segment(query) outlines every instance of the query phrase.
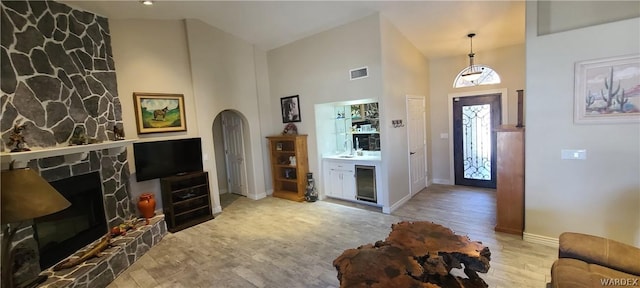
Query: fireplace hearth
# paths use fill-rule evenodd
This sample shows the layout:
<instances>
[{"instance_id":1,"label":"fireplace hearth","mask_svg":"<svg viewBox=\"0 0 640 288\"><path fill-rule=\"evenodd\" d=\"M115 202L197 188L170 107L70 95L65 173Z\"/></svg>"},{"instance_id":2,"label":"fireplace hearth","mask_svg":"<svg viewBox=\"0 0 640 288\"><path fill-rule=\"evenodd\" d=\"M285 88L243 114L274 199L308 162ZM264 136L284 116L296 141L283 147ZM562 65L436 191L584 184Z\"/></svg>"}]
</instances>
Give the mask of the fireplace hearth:
<instances>
[{"instance_id":1,"label":"fireplace hearth","mask_svg":"<svg viewBox=\"0 0 640 288\"><path fill-rule=\"evenodd\" d=\"M130 231L126 235L114 237L110 242L111 246L102 252L102 256L92 258L76 266L58 271L54 271L50 268L43 271L40 275L45 275L49 278L37 287L42 288L59 288L63 287L74 288L100 288L105 287L115 279L120 274L160 241L167 232L164 215L160 214L150 219L149 225L144 225ZM101 239L97 240L75 253L73 257L79 256L89 249Z\"/></svg>"}]
</instances>

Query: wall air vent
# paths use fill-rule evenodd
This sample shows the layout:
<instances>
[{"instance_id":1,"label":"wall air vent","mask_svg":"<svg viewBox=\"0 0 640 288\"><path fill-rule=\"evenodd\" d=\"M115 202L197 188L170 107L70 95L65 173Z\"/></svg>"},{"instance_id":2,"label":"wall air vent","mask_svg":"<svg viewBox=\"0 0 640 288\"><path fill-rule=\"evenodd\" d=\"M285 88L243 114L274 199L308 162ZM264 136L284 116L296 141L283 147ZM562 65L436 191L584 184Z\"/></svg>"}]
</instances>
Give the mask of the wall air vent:
<instances>
[{"instance_id":1,"label":"wall air vent","mask_svg":"<svg viewBox=\"0 0 640 288\"><path fill-rule=\"evenodd\" d=\"M360 79L368 77L368 67L360 67L362 68L351 69L349 72L350 76L350 80L353 80Z\"/></svg>"}]
</instances>

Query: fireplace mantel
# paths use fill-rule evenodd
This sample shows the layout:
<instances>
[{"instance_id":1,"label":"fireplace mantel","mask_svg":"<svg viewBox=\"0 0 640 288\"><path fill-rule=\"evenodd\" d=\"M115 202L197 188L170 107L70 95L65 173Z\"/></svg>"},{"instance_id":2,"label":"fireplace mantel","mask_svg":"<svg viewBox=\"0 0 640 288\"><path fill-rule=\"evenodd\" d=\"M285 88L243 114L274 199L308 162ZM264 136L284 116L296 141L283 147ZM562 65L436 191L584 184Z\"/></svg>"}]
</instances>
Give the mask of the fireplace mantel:
<instances>
[{"instance_id":1,"label":"fireplace mantel","mask_svg":"<svg viewBox=\"0 0 640 288\"><path fill-rule=\"evenodd\" d=\"M15 160L18 167L25 166L30 160L51 157L57 156L74 157L74 155L80 156L80 158L85 157L81 155L91 151L107 149L118 149L112 154L120 153L120 149L138 140L139 139L124 139L126 140L110 141L106 141L99 143L84 145L54 147L42 148L35 148L31 151L19 152L4 152L0 153L0 158L3 165L3 170L5 165Z\"/></svg>"}]
</instances>

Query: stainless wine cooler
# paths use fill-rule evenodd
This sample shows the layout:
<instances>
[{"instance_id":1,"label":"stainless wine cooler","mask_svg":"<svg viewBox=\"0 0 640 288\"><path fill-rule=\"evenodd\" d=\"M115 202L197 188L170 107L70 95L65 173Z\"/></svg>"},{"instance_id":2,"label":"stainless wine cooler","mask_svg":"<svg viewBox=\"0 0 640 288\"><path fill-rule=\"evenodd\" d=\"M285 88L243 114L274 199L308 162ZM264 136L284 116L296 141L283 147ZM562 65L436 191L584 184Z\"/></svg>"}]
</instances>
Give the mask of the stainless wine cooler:
<instances>
[{"instance_id":1,"label":"stainless wine cooler","mask_svg":"<svg viewBox=\"0 0 640 288\"><path fill-rule=\"evenodd\" d=\"M376 175L375 166L355 165L356 181L356 188L357 192L356 197L359 200L377 203L376 179Z\"/></svg>"}]
</instances>

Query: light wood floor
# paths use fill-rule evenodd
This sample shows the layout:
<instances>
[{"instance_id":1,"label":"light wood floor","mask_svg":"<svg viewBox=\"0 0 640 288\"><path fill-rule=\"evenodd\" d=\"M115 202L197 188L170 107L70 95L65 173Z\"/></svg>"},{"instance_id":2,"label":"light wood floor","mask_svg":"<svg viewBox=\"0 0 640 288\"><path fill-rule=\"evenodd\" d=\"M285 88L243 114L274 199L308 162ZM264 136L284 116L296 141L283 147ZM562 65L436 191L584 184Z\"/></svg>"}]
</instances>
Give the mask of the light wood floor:
<instances>
[{"instance_id":1,"label":"light wood floor","mask_svg":"<svg viewBox=\"0 0 640 288\"><path fill-rule=\"evenodd\" d=\"M469 236L471 240L482 241L491 251L491 268L488 273L480 276L492 287L544 287L550 279L550 268L557 254L557 249L523 241L519 237L492 231L495 221L495 190L433 184L413 197L410 201L390 215L340 204L329 201L320 201L313 203L300 203L269 197L256 201L241 196L224 208L222 213L212 220L167 236L108 286L112 288L141 287L338 287L339 283L332 262L343 250L384 239L390 231L391 224L404 220L427 220L450 227L456 233Z\"/></svg>"}]
</instances>

